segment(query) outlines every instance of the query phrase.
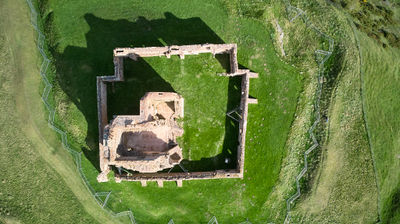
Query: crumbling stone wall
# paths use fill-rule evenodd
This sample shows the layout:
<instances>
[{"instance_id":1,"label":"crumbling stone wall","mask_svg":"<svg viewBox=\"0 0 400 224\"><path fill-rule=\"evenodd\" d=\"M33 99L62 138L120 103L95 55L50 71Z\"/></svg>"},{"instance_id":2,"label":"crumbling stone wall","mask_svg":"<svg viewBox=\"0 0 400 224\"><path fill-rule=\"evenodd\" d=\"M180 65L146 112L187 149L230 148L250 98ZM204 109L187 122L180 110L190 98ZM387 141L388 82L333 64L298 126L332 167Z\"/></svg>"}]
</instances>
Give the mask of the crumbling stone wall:
<instances>
[{"instance_id":1,"label":"crumbling stone wall","mask_svg":"<svg viewBox=\"0 0 400 224\"><path fill-rule=\"evenodd\" d=\"M249 86L250 78L257 78L258 74L245 69L238 69L237 52L237 44L202 44L200 45L190 45L176 46L133 48L118 48L114 49L114 58L115 72L113 76L102 76L97 78L97 96L99 123L99 143L100 163L101 173L98 178L99 181L107 181L107 174L110 169L107 161L106 146L104 140L108 136L104 129L107 124L107 92L106 83L111 82L123 81L123 58L130 58L136 61L138 57L147 57L164 56L169 58L173 55L178 55L182 60L187 55L197 55L203 53L210 53L214 55L219 54L230 54L230 72L222 75L227 77L238 76L242 76L240 110L241 119L239 121L239 143L237 153L237 165L236 169L226 170L221 170L210 172L193 172L171 173L146 173L124 174L116 174L116 181L141 181L142 185L146 187L146 181L156 181L162 187L162 181L177 181L178 186L182 186L182 180L203 179L234 178L242 178L244 170L245 150L245 146L248 110L248 104L257 103L257 99L249 99Z\"/></svg>"},{"instance_id":2,"label":"crumbling stone wall","mask_svg":"<svg viewBox=\"0 0 400 224\"><path fill-rule=\"evenodd\" d=\"M105 158L108 165L135 171L142 173L155 173L164 169L171 168L180 163L183 157L182 150L176 141L177 137L182 136L184 130L178 124L176 120L184 116L184 100L179 94L171 92L147 92L140 100L140 115L121 115L115 116L111 122L105 126L104 131L108 135L103 138L103 149L109 156Z\"/></svg>"}]
</instances>

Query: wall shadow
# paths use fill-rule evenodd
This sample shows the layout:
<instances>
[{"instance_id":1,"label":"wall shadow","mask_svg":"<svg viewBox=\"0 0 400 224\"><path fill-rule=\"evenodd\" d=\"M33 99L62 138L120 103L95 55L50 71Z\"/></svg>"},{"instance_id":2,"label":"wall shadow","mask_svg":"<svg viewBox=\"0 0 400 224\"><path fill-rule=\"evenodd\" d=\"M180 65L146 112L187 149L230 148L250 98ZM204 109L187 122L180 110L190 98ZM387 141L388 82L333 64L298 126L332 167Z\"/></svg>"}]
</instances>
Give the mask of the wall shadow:
<instances>
[{"instance_id":1,"label":"wall shadow","mask_svg":"<svg viewBox=\"0 0 400 224\"><path fill-rule=\"evenodd\" d=\"M107 99L108 103L108 120L112 120L114 115L138 115L140 112L140 99L144 96L146 92L176 92L168 82L167 82L153 70L151 66L142 58L138 58L137 62L130 59L124 59L124 76L125 80L122 82L115 82L107 85L108 91Z\"/></svg>"},{"instance_id":2,"label":"wall shadow","mask_svg":"<svg viewBox=\"0 0 400 224\"><path fill-rule=\"evenodd\" d=\"M383 222L386 223L395 223L392 221L396 220L397 217L400 211L400 189L396 189L391 195L387 201L386 204L388 205L386 211L383 212L387 214L383 214ZM381 220L376 220L379 221Z\"/></svg>"},{"instance_id":3,"label":"wall shadow","mask_svg":"<svg viewBox=\"0 0 400 224\"><path fill-rule=\"evenodd\" d=\"M107 20L97 17L92 14L86 14L84 18L91 29L85 34L86 40L86 47L69 46L65 48L64 52L60 53L55 50L57 46L51 46L50 50L55 59L55 63L57 71L57 81L59 85L84 116L88 124L86 142L89 148L81 148L84 154L99 171L99 167L96 84L96 76L114 74L113 55L113 49L119 47L143 47L154 46L194 44L213 43L225 43L199 18L180 19L167 12L164 19L148 20L141 16L134 22L126 20ZM126 59L124 63L125 75L125 82L116 83L108 86L109 93L108 118L111 119L113 115L124 114L139 114L139 99L148 91L175 91L147 62L141 59L136 61ZM204 158L198 161L184 161L184 166L193 171L201 171L231 168L236 168L236 156L238 132L238 124L227 117L225 126L226 130L222 153L212 158ZM227 112L240 104L240 77L230 78L229 84ZM225 58L219 56L215 58L224 66L230 67ZM229 162L225 164L225 158L228 158ZM46 24L49 28L52 24ZM235 84L239 89L234 88ZM49 19L49 23L53 20Z\"/></svg>"},{"instance_id":4,"label":"wall shadow","mask_svg":"<svg viewBox=\"0 0 400 224\"><path fill-rule=\"evenodd\" d=\"M238 140L239 128L239 123L226 115L225 122L225 134L222 148L223 148L222 152L215 157L205 158L195 161L183 160L182 164L186 170L193 172L194 171L211 171L225 169L235 169L237 166L237 148L239 144ZM237 77L229 77L228 92L227 112L231 111L240 105L241 89L241 76ZM172 171L180 172L181 171L180 167L175 167Z\"/></svg>"}]
</instances>

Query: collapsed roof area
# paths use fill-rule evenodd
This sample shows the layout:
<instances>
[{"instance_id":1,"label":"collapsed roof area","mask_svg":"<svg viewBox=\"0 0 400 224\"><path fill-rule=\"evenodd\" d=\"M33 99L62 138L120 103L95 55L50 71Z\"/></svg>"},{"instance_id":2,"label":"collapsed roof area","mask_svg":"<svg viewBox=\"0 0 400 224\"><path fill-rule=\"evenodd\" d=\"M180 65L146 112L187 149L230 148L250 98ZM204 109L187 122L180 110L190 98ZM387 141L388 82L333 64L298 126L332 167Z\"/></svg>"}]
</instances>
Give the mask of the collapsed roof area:
<instances>
[{"instance_id":1,"label":"collapsed roof area","mask_svg":"<svg viewBox=\"0 0 400 224\"><path fill-rule=\"evenodd\" d=\"M109 153L108 158L108 164L143 173L153 173L173 166L179 164L182 159L182 150L176 142L176 137L183 135L183 129L176 124L178 119L183 117L183 98L176 93L164 92L148 92L140 101L140 115L131 115L117 116L103 129L107 137L103 139L105 145L108 149L105 153Z\"/></svg>"},{"instance_id":2,"label":"collapsed roof area","mask_svg":"<svg viewBox=\"0 0 400 224\"><path fill-rule=\"evenodd\" d=\"M228 178L242 178L244 169L245 141L247 123L248 105L252 103L256 104L257 100L249 97L249 78L257 78L258 74L246 69L239 69L237 59L237 44L205 44L201 45L192 45L137 48L118 48L114 50L115 75L111 76L103 76L97 77L97 100L99 123L99 151L101 172L97 178L99 182L109 181L107 176L113 165L119 170L126 169L136 172L115 173L116 182L125 181L140 181L144 187L147 181L157 181L158 185L162 187L164 181L177 181L177 186L182 186L182 180ZM236 169L201 172L183 172L177 173L157 172L178 165L182 160L182 151L175 139L183 134L183 130L178 124L178 120L184 116L184 99L176 93L168 92L147 92L140 101L140 115L130 115L116 116L109 123L107 119L107 83L124 81L123 70L123 59L128 58L136 60L140 57L147 57L164 56L169 58L173 55L177 55L182 59L187 55L196 55L201 53L222 54L230 54L230 73L220 75L229 77L236 76L242 76L240 105L238 109L239 117L239 143L237 153L237 165Z\"/></svg>"}]
</instances>

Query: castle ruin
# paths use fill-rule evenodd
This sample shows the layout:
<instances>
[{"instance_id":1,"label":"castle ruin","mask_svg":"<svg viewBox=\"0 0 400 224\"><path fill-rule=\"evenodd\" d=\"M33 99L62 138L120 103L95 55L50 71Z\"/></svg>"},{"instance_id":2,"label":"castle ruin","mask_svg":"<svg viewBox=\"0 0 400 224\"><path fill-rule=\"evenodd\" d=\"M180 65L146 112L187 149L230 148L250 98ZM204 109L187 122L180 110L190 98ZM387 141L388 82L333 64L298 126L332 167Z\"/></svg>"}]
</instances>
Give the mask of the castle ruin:
<instances>
[{"instance_id":1,"label":"castle ruin","mask_svg":"<svg viewBox=\"0 0 400 224\"><path fill-rule=\"evenodd\" d=\"M142 186L146 186L148 181L156 181L161 188L164 181L176 181L178 186L182 186L182 180L229 178L242 178L244 169L245 143L248 108L248 104L257 104L257 99L249 98L249 78L257 78L258 74L246 69L239 69L237 59L237 44L204 44L202 45L192 45L157 47L133 48L118 48L114 50L114 61L115 71L113 76L103 76L97 77L97 100L99 123L99 151L101 172L97 178L99 182L108 181L107 175L112 167L136 171L132 173L115 173L116 182L125 181L140 181ZM184 100L179 94L170 92L147 92L140 101L140 115L132 115L115 116L109 123L107 119L107 83L124 81L123 70L123 61L125 57L136 61L140 57L147 57L164 56L169 58L173 55L177 55L182 59L187 55L196 55L201 53L222 54L230 54L230 72L222 75L227 77L242 76L240 105L238 109L239 117L239 143L237 153L237 165L236 169L210 171L206 172L157 172L165 169L174 167L182 161L182 150L176 141L177 137L182 136L184 130L178 125L178 120L184 116Z\"/></svg>"}]
</instances>

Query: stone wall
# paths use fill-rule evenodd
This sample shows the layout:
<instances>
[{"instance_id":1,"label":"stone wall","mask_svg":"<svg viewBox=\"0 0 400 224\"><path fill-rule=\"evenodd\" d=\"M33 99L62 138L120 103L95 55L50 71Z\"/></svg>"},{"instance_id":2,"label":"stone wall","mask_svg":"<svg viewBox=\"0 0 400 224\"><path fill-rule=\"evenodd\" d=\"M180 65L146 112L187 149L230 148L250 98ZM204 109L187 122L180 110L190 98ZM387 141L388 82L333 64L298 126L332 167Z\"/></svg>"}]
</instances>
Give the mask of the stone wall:
<instances>
[{"instance_id":1,"label":"stone wall","mask_svg":"<svg viewBox=\"0 0 400 224\"><path fill-rule=\"evenodd\" d=\"M149 57L164 56L168 58L172 55L178 55L183 60L185 55L197 55L203 53L219 54L232 53L233 57L231 57L231 61L235 61L233 64L237 70L237 59L236 55L237 51L237 47L236 44L203 44L201 45L189 45L175 46L175 45L163 47L156 47L134 48L118 48L114 49L114 57L129 57L135 61L138 57ZM230 72L235 73L235 69Z\"/></svg>"},{"instance_id":2,"label":"stone wall","mask_svg":"<svg viewBox=\"0 0 400 224\"><path fill-rule=\"evenodd\" d=\"M167 181L190 180L198 180L211 179L234 178L240 178L243 176L235 169L231 169L229 170L218 170L214 171L196 172L190 172L168 173L161 173L143 174L145 173L121 174L123 175L116 174L115 178L117 182L122 181Z\"/></svg>"}]
</instances>

